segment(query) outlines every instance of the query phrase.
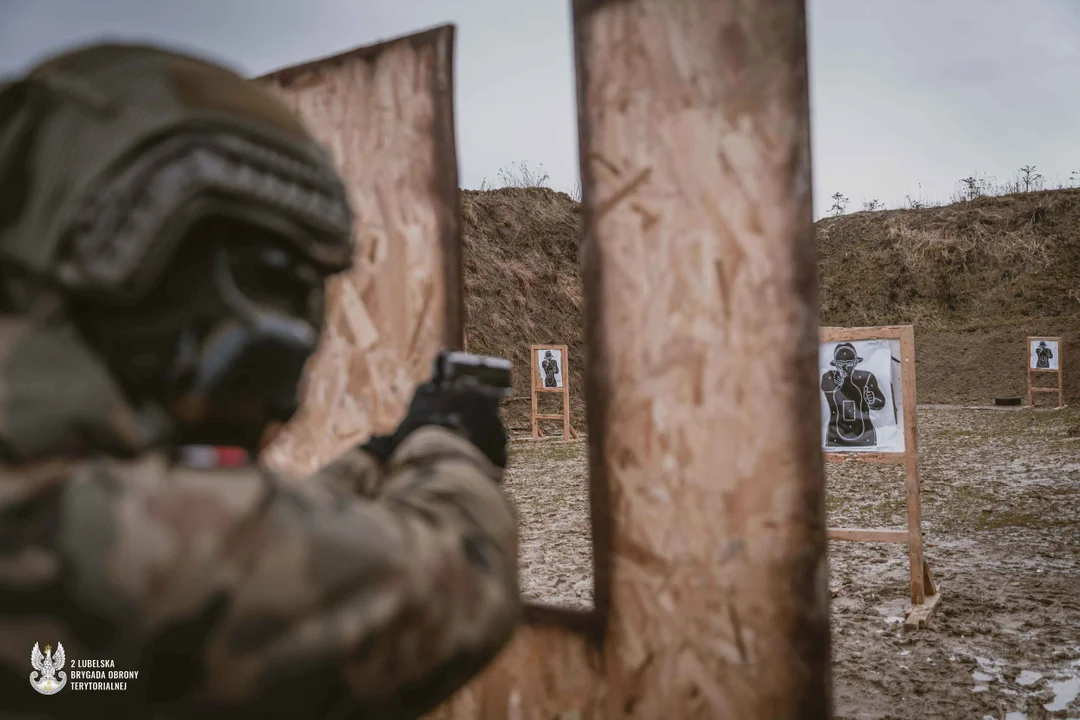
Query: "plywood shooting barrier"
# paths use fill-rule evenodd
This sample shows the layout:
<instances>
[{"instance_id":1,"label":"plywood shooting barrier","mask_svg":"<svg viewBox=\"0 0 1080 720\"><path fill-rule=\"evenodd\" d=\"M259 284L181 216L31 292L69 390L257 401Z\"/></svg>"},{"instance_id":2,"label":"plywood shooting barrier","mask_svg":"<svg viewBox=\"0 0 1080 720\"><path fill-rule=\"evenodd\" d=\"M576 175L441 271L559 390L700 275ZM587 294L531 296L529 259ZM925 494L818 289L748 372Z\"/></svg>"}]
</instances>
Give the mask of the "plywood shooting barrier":
<instances>
[{"instance_id":1,"label":"plywood shooting barrier","mask_svg":"<svg viewBox=\"0 0 1080 720\"><path fill-rule=\"evenodd\" d=\"M430 376L433 358L441 347L461 348L464 333L457 172L453 117L452 72L453 28L444 28L278 71L258 79L291 107L331 154L347 187L355 219L355 266L333 280L328 287L326 328L318 350L307 367L304 396L299 413L265 452L263 461L275 468L308 475L370 433L391 433L403 416L417 384Z\"/></svg>"},{"instance_id":2,"label":"plywood shooting barrier","mask_svg":"<svg viewBox=\"0 0 1080 720\"><path fill-rule=\"evenodd\" d=\"M575 0L573 7L583 205L582 268L585 301L586 397L594 563L595 606L589 612L533 605L511 643L481 675L432 713L435 718L656 718L823 719L829 717L831 690L823 464L817 417L817 267L812 232L805 10L803 0ZM304 411L276 451L282 465L309 468L352 435L392 426L439 344L461 347L462 312L451 86L452 28L443 28L276 73L263 80L285 96L332 151L348 183L357 214L357 268L331 292L331 330L309 371Z\"/></svg>"},{"instance_id":3,"label":"plywood shooting barrier","mask_svg":"<svg viewBox=\"0 0 1080 720\"><path fill-rule=\"evenodd\" d=\"M1053 336L1032 336L1027 338L1027 397L1029 406L1034 406L1033 397L1034 393L1057 393L1058 399L1057 407L1064 407L1063 383L1062 342L1061 337ZM1040 377L1056 376L1056 386L1033 385L1033 377Z\"/></svg>"},{"instance_id":4,"label":"plywood shooting barrier","mask_svg":"<svg viewBox=\"0 0 1080 720\"><path fill-rule=\"evenodd\" d=\"M833 540L906 544L909 558L911 607L907 613L905 624L913 629L923 627L930 621L941 597L940 588L936 585L928 562L923 553L924 547L921 516L921 491L918 467L916 377L914 330L911 325L857 328L820 328L820 344L857 343L864 341L886 341L887 362L900 365L899 385L901 393L896 397L894 382L877 394L890 402L898 420L895 434L902 439L902 450L882 452L845 452L843 447L825 447L824 460L833 462L854 461L903 466L905 474L907 525L906 530L855 528L828 528L827 537ZM823 431L823 441L829 442L827 427Z\"/></svg>"},{"instance_id":5,"label":"plywood shooting barrier","mask_svg":"<svg viewBox=\"0 0 1080 720\"><path fill-rule=\"evenodd\" d=\"M531 438L539 438L545 436L540 424L540 420L561 420L563 424L563 432L562 436L564 440L577 439L578 435L571 425L570 416L568 350L566 345L534 345L530 347L531 401ZM562 414L540 414L539 409L539 396L544 393L555 394L561 396L562 406Z\"/></svg>"}]
</instances>

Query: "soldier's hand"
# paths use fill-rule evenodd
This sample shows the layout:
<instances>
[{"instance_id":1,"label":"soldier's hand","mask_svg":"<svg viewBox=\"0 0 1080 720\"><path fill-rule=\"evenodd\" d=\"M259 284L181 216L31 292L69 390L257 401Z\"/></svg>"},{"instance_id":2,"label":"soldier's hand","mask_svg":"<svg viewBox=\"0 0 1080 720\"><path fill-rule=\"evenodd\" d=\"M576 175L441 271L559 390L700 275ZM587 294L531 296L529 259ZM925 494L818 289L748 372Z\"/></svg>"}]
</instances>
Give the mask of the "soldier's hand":
<instances>
[{"instance_id":1,"label":"soldier's hand","mask_svg":"<svg viewBox=\"0 0 1080 720\"><path fill-rule=\"evenodd\" d=\"M491 462L501 468L505 468L507 460L507 431L500 418L497 398L475 390L454 388L440 388L426 382L417 389L405 418L392 436L373 437L363 448L383 460L387 459L409 434L422 427L434 425L445 427L463 436L484 453Z\"/></svg>"}]
</instances>

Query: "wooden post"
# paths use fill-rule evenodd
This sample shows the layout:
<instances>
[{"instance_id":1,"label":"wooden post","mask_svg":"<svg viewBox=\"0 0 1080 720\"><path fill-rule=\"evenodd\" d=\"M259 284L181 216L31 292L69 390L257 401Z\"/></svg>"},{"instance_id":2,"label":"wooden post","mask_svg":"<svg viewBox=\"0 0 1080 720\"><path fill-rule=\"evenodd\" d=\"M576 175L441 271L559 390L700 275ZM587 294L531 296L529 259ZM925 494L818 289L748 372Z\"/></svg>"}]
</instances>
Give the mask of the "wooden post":
<instances>
[{"instance_id":1,"label":"wooden post","mask_svg":"<svg viewBox=\"0 0 1080 720\"><path fill-rule=\"evenodd\" d=\"M742 720L818 720L829 716L830 657L823 476L817 418L817 267L812 232L805 14L803 0L577 0L574 5L583 197L582 263L585 300L586 382L596 589L593 613L534 612L511 646L477 683L456 696L444 716L463 718L738 718Z\"/></svg>"},{"instance_id":2,"label":"wooden post","mask_svg":"<svg viewBox=\"0 0 1080 720\"><path fill-rule=\"evenodd\" d=\"M538 420L563 420L563 440L577 439L577 434L571 426L570 417L568 350L566 345L532 345L530 349L531 389L532 419L531 417L532 436L534 439L543 436L543 432ZM539 355L545 351L559 352L561 387L545 387L541 381L542 371ZM562 411L560 415L538 413L538 393L556 393L562 396Z\"/></svg>"},{"instance_id":3,"label":"wooden post","mask_svg":"<svg viewBox=\"0 0 1080 720\"><path fill-rule=\"evenodd\" d=\"M941 596L939 591L930 578L930 568L923 554L924 545L921 524L921 486L918 469L916 369L914 331L913 326L886 326L859 328L821 328L820 343L867 340L899 340L901 369L901 389L903 409L904 439L904 452L824 452L824 460L833 462L850 460L883 464L903 465L905 472L905 494L907 521L906 532L883 529L831 528L827 531L829 539L864 542L903 542L907 544L909 559L909 583L911 607L907 613L906 626L913 628L924 627L931 619Z\"/></svg>"},{"instance_id":4,"label":"wooden post","mask_svg":"<svg viewBox=\"0 0 1080 720\"><path fill-rule=\"evenodd\" d=\"M530 376L531 418L531 437L536 438L540 437L540 429L538 419L538 395L537 391L538 371L536 363L536 352L534 347L530 347Z\"/></svg>"},{"instance_id":5,"label":"wooden post","mask_svg":"<svg viewBox=\"0 0 1080 720\"><path fill-rule=\"evenodd\" d=\"M572 436L572 432L570 417L570 395L569 390L570 378L570 374L567 349L565 345L562 348L563 368L562 366L563 388L563 436L564 440L569 440ZM576 432L573 436L576 440Z\"/></svg>"},{"instance_id":6,"label":"wooden post","mask_svg":"<svg viewBox=\"0 0 1080 720\"><path fill-rule=\"evenodd\" d=\"M912 326L905 326L900 333L902 390L904 409L905 446L904 459L907 512L910 594L913 609L924 604L925 598L923 579L924 570L923 543L921 520L921 486L918 469L916 369L914 353L914 330Z\"/></svg>"},{"instance_id":7,"label":"wooden post","mask_svg":"<svg viewBox=\"0 0 1080 720\"><path fill-rule=\"evenodd\" d=\"M1063 343L1061 337L1047 336L1028 336L1026 347L1026 355L1028 402L1029 406L1034 406L1033 393L1051 393L1056 392L1058 396L1057 408L1064 407L1063 382ZM1056 346L1056 368L1048 369L1043 369L1032 367L1033 344L1040 341L1054 342ZM1043 376L1055 374L1057 382L1055 387L1037 386L1033 385L1033 374L1037 376Z\"/></svg>"}]
</instances>

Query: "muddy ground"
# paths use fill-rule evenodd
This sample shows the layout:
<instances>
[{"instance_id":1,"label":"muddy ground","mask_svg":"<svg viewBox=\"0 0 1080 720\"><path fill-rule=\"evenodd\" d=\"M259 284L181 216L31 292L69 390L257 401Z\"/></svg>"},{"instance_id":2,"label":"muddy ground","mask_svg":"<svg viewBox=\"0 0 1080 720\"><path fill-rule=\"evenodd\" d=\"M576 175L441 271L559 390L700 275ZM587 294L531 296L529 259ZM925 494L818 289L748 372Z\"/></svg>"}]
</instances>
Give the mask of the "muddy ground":
<instances>
[{"instance_id":1,"label":"muddy ground","mask_svg":"<svg viewBox=\"0 0 1080 720\"><path fill-rule=\"evenodd\" d=\"M1054 411L1018 409L968 409L921 406L919 433L926 555L944 594L931 628L913 633L901 629L908 596L906 554L902 546L843 542L829 543L836 718L923 720L927 718L1017 720L1080 718L1080 436L1080 412L1073 408ZM517 505L521 523L522 585L527 597L565 606L589 606L592 586L584 443L514 442L507 488ZM902 469L852 463L828 464L827 504L830 526L903 528L905 521Z\"/></svg>"}]
</instances>

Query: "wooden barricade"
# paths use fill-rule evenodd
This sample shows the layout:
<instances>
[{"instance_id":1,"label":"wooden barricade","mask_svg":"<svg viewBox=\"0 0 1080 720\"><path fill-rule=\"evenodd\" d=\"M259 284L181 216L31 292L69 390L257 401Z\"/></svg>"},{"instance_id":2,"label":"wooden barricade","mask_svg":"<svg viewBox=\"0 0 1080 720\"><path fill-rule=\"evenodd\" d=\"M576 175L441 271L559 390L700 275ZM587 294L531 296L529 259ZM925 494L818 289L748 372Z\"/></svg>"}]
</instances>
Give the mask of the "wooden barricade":
<instances>
[{"instance_id":1,"label":"wooden barricade","mask_svg":"<svg viewBox=\"0 0 1080 720\"><path fill-rule=\"evenodd\" d=\"M929 622L941 598L940 588L935 584L929 564L923 554L920 484L918 469L916 383L914 331L912 325L856 328L820 328L820 343L854 343L871 340L895 341L899 348L903 449L899 452L845 452L841 449L824 447L824 459L831 462L854 461L904 466L906 484L907 530L848 528L828 528L828 539L863 542L883 542L907 545L910 571L910 607L905 621L906 627L919 628ZM892 385L889 389L894 408L896 401ZM826 442L828 437L827 429L823 429Z\"/></svg>"},{"instance_id":2,"label":"wooden barricade","mask_svg":"<svg viewBox=\"0 0 1080 720\"><path fill-rule=\"evenodd\" d=\"M830 678L823 466L816 418L817 268L812 232L805 14L803 0L576 0L574 8L583 203L582 271L585 300L586 402L594 547L595 608L586 612L534 606L512 643L485 673L434 714L440 718L657 718L822 719L829 716Z\"/></svg>"},{"instance_id":3,"label":"wooden barricade","mask_svg":"<svg viewBox=\"0 0 1080 720\"><path fill-rule=\"evenodd\" d=\"M1058 397L1057 407L1063 407L1063 383L1062 342L1060 336L1028 336L1027 341L1027 384L1028 406L1034 406L1033 399L1033 393L1057 393ZM1056 387L1039 386L1033 385L1033 375L1040 377L1055 375L1057 382ZM1039 367L1043 363L1047 367Z\"/></svg>"},{"instance_id":4,"label":"wooden barricade","mask_svg":"<svg viewBox=\"0 0 1080 720\"><path fill-rule=\"evenodd\" d=\"M263 454L263 461L276 468L305 476L372 433L391 433L401 420L417 385L430 377L433 358L441 348L461 349L464 331L459 198L453 118L453 27L446 27L284 69L257 79L290 106L331 154L346 185L354 215L355 265L329 282L325 328L318 350L308 363L301 409Z\"/></svg>"},{"instance_id":5,"label":"wooden barricade","mask_svg":"<svg viewBox=\"0 0 1080 720\"><path fill-rule=\"evenodd\" d=\"M739 718L743 720L821 720L830 716L830 664L823 465L816 420L817 267L812 232L805 8L803 0L575 0L573 6L583 203L582 256L585 304L586 381L595 599L589 612L530 605L525 624L491 667L431 715L438 718ZM453 148L451 28L442 28L277 73L265 80L280 89L339 160L357 212L358 269L331 291L332 332L310 370L304 412L279 454L301 468L313 463L301 445L328 425L337 444L349 433L383 431L397 419L437 346L461 347L463 310ZM327 441L312 457L331 452Z\"/></svg>"},{"instance_id":6,"label":"wooden barricade","mask_svg":"<svg viewBox=\"0 0 1080 720\"><path fill-rule=\"evenodd\" d=\"M531 397L531 438L539 438L544 436L539 420L563 420L563 440L578 439L578 435L571 425L570 416L568 351L566 345L534 345L530 347ZM539 397L540 393L551 393L560 395L562 400L562 411L560 415L539 413ZM551 372L545 367L545 363L551 363Z\"/></svg>"}]
</instances>

